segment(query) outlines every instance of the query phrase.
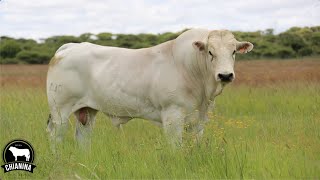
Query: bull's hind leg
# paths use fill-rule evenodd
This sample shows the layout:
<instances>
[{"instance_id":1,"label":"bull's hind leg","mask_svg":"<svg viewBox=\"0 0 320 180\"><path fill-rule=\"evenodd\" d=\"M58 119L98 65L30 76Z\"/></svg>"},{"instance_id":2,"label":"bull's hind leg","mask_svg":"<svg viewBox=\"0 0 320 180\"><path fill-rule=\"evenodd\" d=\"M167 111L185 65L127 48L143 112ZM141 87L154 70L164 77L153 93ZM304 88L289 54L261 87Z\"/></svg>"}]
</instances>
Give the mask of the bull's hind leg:
<instances>
[{"instance_id":1,"label":"bull's hind leg","mask_svg":"<svg viewBox=\"0 0 320 180\"><path fill-rule=\"evenodd\" d=\"M29 161L30 157L30 154L27 154L26 157L26 161Z\"/></svg>"},{"instance_id":2,"label":"bull's hind leg","mask_svg":"<svg viewBox=\"0 0 320 180\"><path fill-rule=\"evenodd\" d=\"M70 113L71 113L71 108L65 107L64 108L60 108L59 110L55 108L51 109L51 113L49 116L47 123L47 133L48 131L51 147L52 150L55 151L56 145L58 143L62 142L63 139L67 131L69 125L69 121L68 121Z\"/></svg>"},{"instance_id":3,"label":"bull's hind leg","mask_svg":"<svg viewBox=\"0 0 320 180\"><path fill-rule=\"evenodd\" d=\"M82 149L90 149L91 143L91 135L92 129L94 125L96 115L98 111L89 107L84 107L79 109L74 113L76 118L76 132L75 136L77 141L79 145Z\"/></svg>"}]
</instances>

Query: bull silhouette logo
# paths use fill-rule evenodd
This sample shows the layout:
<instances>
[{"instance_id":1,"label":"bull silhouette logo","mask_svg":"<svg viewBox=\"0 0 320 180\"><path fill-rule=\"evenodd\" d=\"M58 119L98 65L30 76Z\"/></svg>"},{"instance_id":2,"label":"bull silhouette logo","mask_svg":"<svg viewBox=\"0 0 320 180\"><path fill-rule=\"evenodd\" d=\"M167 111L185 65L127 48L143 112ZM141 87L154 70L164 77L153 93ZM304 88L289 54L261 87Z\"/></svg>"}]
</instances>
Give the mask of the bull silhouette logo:
<instances>
[{"instance_id":1,"label":"bull silhouette logo","mask_svg":"<svg viewBox=\"0 0 320 180\"><path fill-rule=\"evenodd\" d=\"M19 156L23 156L27 159L25 160L29 162L30 157L30 153L29 149L19 149L15 147L11 146L9 148L9 152L10 150L15 158L15 161L17 161L17 157Z\"/></svg>"},{"instance_id":2,"label":"bull silhouette logo","mask_svg":"<svg viewBox=\"0 0 320 180\"><path fill-rule=\"evenodd\" d=\"M34 159L34 152L33 148L30 143L24 140L16 140L9 142L5 147L3 153L3 160L5 164L1 166L4 170L5 173L8 172L15 170L21 170L33 173L33 169L36 167L33 163Z\"/></svg>"}]
</instances>

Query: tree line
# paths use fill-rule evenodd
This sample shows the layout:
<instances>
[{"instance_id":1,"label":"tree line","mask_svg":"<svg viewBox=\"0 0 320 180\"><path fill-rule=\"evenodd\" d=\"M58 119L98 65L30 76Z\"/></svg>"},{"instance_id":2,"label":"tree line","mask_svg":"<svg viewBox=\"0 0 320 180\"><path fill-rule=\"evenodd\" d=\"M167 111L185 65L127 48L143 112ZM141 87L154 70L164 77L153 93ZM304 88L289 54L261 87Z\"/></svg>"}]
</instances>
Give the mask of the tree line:
<instances>
[{"instance_id":1,"label":"tree line","mask_svg":"<svg viewBox=\"0 0 320 180\"><path fill-rule=\"evenodd\" d=\"M97 34L87 33L82 34L78 37L74 36L54 36L38 41L31 39L26 39L22 38L16 39L11 37L3 36L0 37L0 64L47 64L58 48L63 44L71 42L77 43L82 42L89 42L101 45L129 48L135 49L149 47L174 39L186 30L174 33L169 32L158 34L114 34L106 32ZM316 56L320 55L320 26L313 27L293 27L286 31L275 35L273 29L268 29L263 31L247 32L234 31L235 38L241 41L249 41L253 43L255 47L253 51L248 55L239 55L236 59L254 59L279 58L283 59L288 58L295 58L307 56Z\"/></svg>"}]
</instances>

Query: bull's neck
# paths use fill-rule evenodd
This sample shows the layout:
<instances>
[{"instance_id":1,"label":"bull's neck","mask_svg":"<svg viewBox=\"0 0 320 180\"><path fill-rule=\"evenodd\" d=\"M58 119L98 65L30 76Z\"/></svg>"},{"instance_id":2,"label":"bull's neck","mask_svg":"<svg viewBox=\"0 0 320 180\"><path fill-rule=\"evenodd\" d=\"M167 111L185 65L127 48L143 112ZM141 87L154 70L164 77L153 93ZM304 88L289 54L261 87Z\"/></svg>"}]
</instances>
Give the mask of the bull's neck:
<instances>
[{"instance_id":1,"label":"bull's neck","mask_svg":"<svg viewBox=\"0 0 320 180\"><path fill-rule=\"evenodd\" d=\"M202 105L203 103L208 104L216 88L215 87L214 78L212 70L210 66L210 62L207 62L204 56L206 55L200 54L196 54L194 58L191 58L191 61L180 61L181 65L181 71L183 74L183 78L185 79L186 85L189 90L190 95L196 100L198 105Z\"/></svg>"}]
</instances>

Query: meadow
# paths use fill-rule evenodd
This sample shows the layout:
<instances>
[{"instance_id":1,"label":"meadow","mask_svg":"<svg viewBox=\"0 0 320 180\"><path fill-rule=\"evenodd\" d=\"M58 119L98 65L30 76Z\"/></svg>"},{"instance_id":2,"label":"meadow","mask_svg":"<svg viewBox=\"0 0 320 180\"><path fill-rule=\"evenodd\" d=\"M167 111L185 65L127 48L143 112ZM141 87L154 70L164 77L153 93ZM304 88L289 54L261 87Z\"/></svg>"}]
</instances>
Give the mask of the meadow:
<instances>
[{"instance_id":1,"label":"meadow","mask_svg":"<svg viewBox=\"0 0 320 180\"><path fill-rule=\"evenodd\" d=\"M45 93L46 65L0 65L0 147L1 151L10 140L22 138L30 142L35 150L35 163L36 167L33 174L19 171L15 171L4 174L2 168L0 172L0 179L140 179L248 179L293 178L320 179L320 58L298 60L278 60L240 61L236 63L236 81L227 87L216 100L216 108L209 113L210 121L206 126L204 136L199 145L188 141L188 134L182 148L174 150L167 145L161 129L144 120L136 119L123 126L122 130L116 129L108 118L102 114L98 115L93 133L92 146L91 150L86 152L79 150L74 140L75 127L74 118L70 118L70 128L64 142L59 148L55 155L50 150L46 132L46 124L49 113Z\"/></svg>"}]
</instances>

